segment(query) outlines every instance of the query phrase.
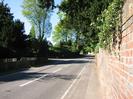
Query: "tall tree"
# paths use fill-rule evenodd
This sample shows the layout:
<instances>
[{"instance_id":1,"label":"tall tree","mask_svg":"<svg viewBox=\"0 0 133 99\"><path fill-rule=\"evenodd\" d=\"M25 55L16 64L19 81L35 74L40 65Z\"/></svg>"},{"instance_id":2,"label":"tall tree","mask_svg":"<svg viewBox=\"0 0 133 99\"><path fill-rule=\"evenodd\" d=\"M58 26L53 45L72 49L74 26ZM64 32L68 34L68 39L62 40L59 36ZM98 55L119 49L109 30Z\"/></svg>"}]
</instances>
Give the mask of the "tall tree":
<instances>
[{"instance_id":1,"label":"tall tree","mask_svg":"<svg viewBox=\"0 0 133 99\"><path fill-rule=\"evenodd\" d=\"M46 1L48 2L49 0L47 1L43 0L39 1L41 0L24 0L22 7L23 7L23 15L28 18L32 25L34 26L36 37L38 40L43 41L44 38L46 38L45 31L46 33L46 19L50 17L49 14L50 12L51 14L51 10L52 8L48 6L45 5L47 4ZM49 21L48 19L47 21ZM46 6L43 6L44 5Z\"/></svg>"},{"instance_id":2,"label":"tall tree","mask_svg":"<svg viewBox=\"0 0 133 99\"><path fill-rule=\"evenodd\" d=\"M7 4L4 4L4 2L0 2L0 46L5 47L9 46L8 45L8 42L12 39L11 36L12 38L13 27L12 29L13 25L13 15L14 14L10 13L10 9Z\"/></svg>"},{"instance_id":3,"label":"tall tree","mask_svg":"<svg viewBox=\"0 0 133 99\"><path fill-rule=\"evenodd\" d=\"M29 32L30 39L34 39L35 37L35 29L33 24L30 30L30 34Z\"/></svg>"},{"instance_id":4,"label":"tall tree","mask_svg":"<svg viewBox=\"0 0 133 99\"><path fill-rule=\"evenodd\" d=\"M19 20L13 20L13 15L10 11L10 9L7 4L4 4L4 2L0 2L0 45L1 49L3 46L4 48L14 52L20 52L18 51L22 50L26 48L26 42L27 36L23 33L25 32L24 29L24 23L23 23ZM4 57L10 56L10 57L12 56L5 54L5 55L2 53L7 53L6 51L8 50L4 50L1 52Z\"/></svg>"},{"instance_id":5,"label":"tall tree","mask_svg":"<svg viewBox=\"0 0 133 99\"><path fill-rule=\"evenodd\" d=\"M21 50L22 50L26 48L26 43L27 35L23 33L25 32L24 27L24 23L23 23L19 20L18 19L14 21L13 32L12 36L13 40L11 42L10 41L8 46L10 47L10 46L14 48L12 49Z\"/></svg>"},{"instance_id":6,"label":"tall tree","mask_svg":"<svg viewBox=\"0 0 133 99\"><path fill-rule=\"evenodd\" d=\"M50 22L51 10L52 12L54 2L52 1L54 0L24 0L22 7L23 7L23 15L28 18L30 22L32 25L33 26L34 26L35 37L33 41L32 42L36 41L34 42L36 42L34 46L33 44L33 49L39 57L40 56L47 56L48 50L48 48L46 38L51 31L52 30L52 26ZM32 30L31 32L33 32Z\"/></svg>"}]
</instances>

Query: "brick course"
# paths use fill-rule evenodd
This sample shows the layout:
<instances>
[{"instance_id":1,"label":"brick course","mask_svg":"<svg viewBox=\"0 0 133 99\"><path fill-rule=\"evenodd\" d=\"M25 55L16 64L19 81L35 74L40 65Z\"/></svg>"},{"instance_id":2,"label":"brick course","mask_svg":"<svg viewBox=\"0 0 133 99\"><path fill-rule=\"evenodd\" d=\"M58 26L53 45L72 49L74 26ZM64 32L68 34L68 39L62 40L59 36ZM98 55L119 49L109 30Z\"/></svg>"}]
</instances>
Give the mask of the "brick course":
<instances>
[{"instance_id":1,"label":"brick course","mask_svg":"<svg viewBox=\"0 0 133 99\"><path fill-rule=\"evenodd\" d=\"M100 80L101 84L101 88L103 93L103 99L133 99L133 0L125 0L125 2L122 11L123 12L122 17L122 42L120 48L120 50L116 49L115 49L111 52L110 53L102 49L100 49L98 54L97 55L97 66Z\"/></svg>"}]
</instances>

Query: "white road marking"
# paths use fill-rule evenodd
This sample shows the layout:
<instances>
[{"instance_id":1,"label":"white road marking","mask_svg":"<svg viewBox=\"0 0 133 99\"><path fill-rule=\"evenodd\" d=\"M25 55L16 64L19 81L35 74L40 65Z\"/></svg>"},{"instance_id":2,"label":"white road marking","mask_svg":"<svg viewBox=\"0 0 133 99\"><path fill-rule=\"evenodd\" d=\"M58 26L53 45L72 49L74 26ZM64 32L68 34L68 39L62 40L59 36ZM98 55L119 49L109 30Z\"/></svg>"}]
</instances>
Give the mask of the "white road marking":
<instances>
[{"instance_id":1,"label":"white road marking","mask_svg":"<svg viewBox=\"0 0 133 99\"><path fill-rule=\"evenodd\" d=\"M38 80L44 77L48 76L48 74L46 74L38 78L28 82L20 85L18 86L22 87L29 84Z\"/></svg>"},{"instance_id":2,"label":"white road marking","mask_svg":"<svg viewBox=\"0 0 133 99\"><path fill-rule=\"evenodd\" d=\"M30 70L31 69L32 71L32 68L35 69L33 67L31 68L27 69L29 70L24 70L13 73L12 73L5 75L0 76L0 79L2 77L6 77L15 75L20 73L24 73ZM50 67L47 66L47 67L43 69L46 69Z\"/></svg>"},{"instance_id":3,"label":"white road marking","mask_svg":"<svg viewBox=\"0 0 133 99\"><path fill-rule=\"evenodd\" d=\"M42 76L33 80L27 82L18 86L22 87L25 86L36 81L41 79L49 75L50 74L46 74ZM56 70L51 73L55 73L63 69L64 68L60 68Z\"/></svg>"},{"instance_id":4,"label":"white road marking","mask_svg":"<svg viewBox=\"0 0 133 99\"><path fill-rule=\"evenodd\" d=\"M56 70L51 73L55 73L63 69L64 68L60 68Z\"/></svg>"},{"instance_id":5,"label":"white road marking","mask_svg":"<svg viewBox=\"0 0 133 99\"><path fill-rule=\"evenodd\" d=\"M61 98L59 99L64 99L65 97L73 86L77 81L78 79L77 78L79 78L84 70L85 69L85 65L82 70L80 72L76 78L65 92Z\"/></svg>"}]
</instances>

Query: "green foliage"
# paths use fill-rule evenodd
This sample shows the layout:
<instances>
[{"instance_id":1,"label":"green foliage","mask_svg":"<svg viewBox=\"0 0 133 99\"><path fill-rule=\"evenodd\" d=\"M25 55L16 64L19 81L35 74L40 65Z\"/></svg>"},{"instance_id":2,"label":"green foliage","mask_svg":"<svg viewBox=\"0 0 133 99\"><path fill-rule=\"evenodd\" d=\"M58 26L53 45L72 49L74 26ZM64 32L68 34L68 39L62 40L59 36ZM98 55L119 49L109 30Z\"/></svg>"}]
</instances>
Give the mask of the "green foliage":
<instances>
[{"instance_id":1,"label":"green foliage","mask_svg":"<svg viewBox=\"0 0 133 99\"><path fill-rule=\"evenodd\" d=\"M23 43L26 37L23 33L24 33L24 23L23 23L19 20L15 20L14 22L12 13L10 13L10 7L9 9L6 3L5 5L2 1L0 4L0 11L1 9L0 18L0 46L5 47L18 48L16 47L20 46L24 47L21 45L22 43L22 41ZM15 46L15 41L16 43L19 42L21 44L16 45Z\"/></svg>"},{"instance_id":2,"label":"green foliage","mask_svg":"<svg viewBox=\"0 0 133 99\"><path fill-rule=\"evenodd\" d=\"M99 35L98 33L99 39L100 48L101 47L107 49L109 49L109 51L111 47L111 43L114 47L117 42L116 41L116 40L119 35L120 31L120 24L121 26L120 22L121 14L120 16L121 12L121 9L123 4L123 0L113 0L112 4L111 2L107 9L105 9L99 17L98 20L98 26L97 26L99 30Z\"/></svg>"},{"instance_id":3,"label":"green foliage","mask_svg":"<svg viewBox=\"0 0 133 99\"><path fill-rule=\"evenodd\" d=\"M61 32L62 34L62 28L59 23L55 28L54 33L53 31L52 36L54 43L59 43L61 41L62 37Z\"/></svg>"},{"instance_id":4,"label":"green foliage","mask_svg":"<svg viewBox=\"0 0 133 99\"><path fill-rule=\"evenodd\" d=\"M43 23L43 27L44 26L46 17L46 11L45 11L37 6L38 3L37 0L24 0L23 3L22 8L23 6L23 11L22 12L24 16L28 18L31 23L34 27L36 32L36 37L38 37L38 39L42 40L44 36L44 32L42 31L44 31L44 27L42 28L41 24L42 25Z\"/></svg>"},{"instance_id":5,"label":"green foliage","mask_svg":"<svg viewBox=\"0 0 133 99\"><path fill-rule=\"evenodd\" d=\"M53 41L58 44L58 43L63 42L68 42L69 40L73 40L72 36L73 37L72 35L75 33L71 30L65 29L61 23L58 23L57 26L56 26L52 36L53 37Z\"/></svg>"},{"instance_id":6,"label":"green foliage","mask_svg":"<svg viewBox=\"0 0 133 99\"><path fill-rule=\"evenodd\" d=\"M66 17L66 19L61 20L62 22L66 21L66 23L62 25L68 29L72 29L76 30L77 35L76 36L77 40L77 44L82 41L83 49L81 50L86 51L93 51L96 49L98 49L97 45L102 47L106 49L106 48L110 48L111 42L114 47L117 42L117 36L121 37L120 36L120 27L119 29L120 21L120 16L123 0L84 0L73 0L75 1L69 0L64 0L59 7L60 11L64 12ZM120 40L119 41L120 43Z\"/></svg>"},{"instance_id":7,"label":"green foliage","mask_svg":"<svg viewBox=\"0 0 133 99\"><path fill-rule=\"evenodd\" d=\"M4 2L0 2L0 72L3 71L12 70L22 68L26 68L30 66L28 65L38 64L43 63L47 61L48 51L48 44L46 40L42 40L41 42L37 39L35 39L35 30L34 25L31 30L30 36L28 36L25 34L23 33L25 32L24 27L24 23L22 22L18 19L17 20L13 19L13 15L10 11L10 9L7 4L4 4ZM30 59L29 57L35 57L33 56L37 56L37 60L28 60ZM25 12L26 15L30 15L32 13L30 12ZM27 57L29 58L20 58L22 57ZM17 60L12 59L12 58L16 58ZM32 0L26 0L29 1L34 1ZM29 7L31 6L30 4ZM3 1L5 0L1 0ZM8 59L9 58L11 59Z\"/></svg>"},{"instance_id":8,"label":"green foliage","mask_svg":"<svg viewBox=\"0 0 133 99\"><path fill-rule=\"evenodd\" d=\"M101 1L97 0L73 0L75 1L69 0L64 0L61 4L59 8L60 8L60 11L63 11L65 13L67 21L65 25L65 27L70 28L68 29L72 29L76 31L76 41L78 45L81 41L82 42L82 46L84 46L82 50L92 49L91 50L92 51L94 51L96 46L98 42L98 34L97 34L98 32L97 25L95 24L97 20L96 20L98 16L102 13L103 10L107 8L110 2L112 2L112 0L99 0ZM89 50L87 50L89 51L91 51ZM89 47L91 48L88 48Z\"/></svg>"},{"instance_id":9,"label":"green foliage","mask_svg":"<svg viewBox=\"0 0 133 99\"><path fill-rule=\"evenodd\" d=\"M37 38L35 36L35 29L33 25L32 26L29 34L30 38L31 39Z\"/></svg>"},{"instance_id":10,"label":"green foliage","mask_svg":"<svg viewBox=\"0 0 133 99\"><path fill-rule=\"evenodd\" d=\"M6 5L8 4L4 4L4 2L0 2L0 46L7 47L8 45L8 43L12 38L11 39L13 30L12 28L13 26L13 16L11 12L10 14L10 8Z\"/></svg>"},{"instance_id":11,"label":"green foliage","mask_svg":"<svg viewBox=\"0 0 133 99\"><path fill-rule=\"evenodd\" d=\"M50 15L52 8L49 8L50 5L51 7L53 3L51 1L49 6L42 6L44 5L42 4L46 5L43 3L47 0L39 1L41 0L24 0L23 3L22 8L23 6L23 10L22 12L25 17L31 22L32 26L34 26L35 33L35 37L41 41L42 41L46 38L45 33L46 35L46 21L51 21L46 19L49 18L50 16Z\"/></svg>"},{"instance_id":12,"label":"green foliage","mask_svg":"<svg viewBox=\"0 0 133 99\"><path fill-rule=\"evenodd\" d=\"M16 20L15 19L14 24L12 28L13 28L12 39L11 37L12 41L10 41L8 47L10 47L17 50L22 50L26 47L26 43L27 35L24 34L25 30L24 32L24 22L23 24L20 20Z\"/></svg>"},{"instance_id":13,"label":"green foliage","mask_svg":"<svg viewBox=\"0 0 133 99\"><path fill-rule=\"evenodd\" d=\"M26 48L26 42L27 36L23 33L25 32L24 29L24 23L23 23L19 20L13 20L13 15L10 11L10 8L6 5L8 4L4 4L4 2L0 2L0 51L1 49L0 56L2 57L15 57L15 55L13 56L13 54L16 54L16 56L20 55L21 54L22 56L21 51L24 51ZM9 53L9 55L7 54L5 53ZM4 49L6 50L3 50Z\"/></svg>"},{"instance_id":14,"label":"green foliage","mask_svg":"<svg viewBox=\"0 0 133 99\"><path fill-rule=\"evenodd\" d=\"M53 8L51 9L55 8L54 1L55 0L38 0L39 4L38 3L39 7L40 7L44 9L46 8L47 9Z\"/></svg>"},{"instance_id":15,"label":"green foliage","mask_svg":"<svg viewBox=\"0 0 133 99\"><path fill-rule=\"evenodd\" d=\"M61 46L56 45L58 46L51 46L49 50L49 57L56 58L70 58L79 57L80 56L78 51L74 51L76 50L72 51L70 50L70 46L67 45L69 44L61 44Z\"/></svg>"},{"instance_id":16,"label":"green foliage","mask_svg":"<svg viewBox=\"0 0 133 99\"><path fill-rule=\"evenodd\" d=\"M66 16L62 13L58 13L59 16L61 21L57 24L53 33L52 37L55 44L50 51L54 52L52 54L52 56L63 57L74 57L78 56L81 49L77 48L79 45L76 41L76 35L75 31L71 29L67 26L66 27L67 21Z\"/></svg>"},{"instance_id":17,"label":"green foliage","mask_svg":"<svg viewBox=\"0 0 133 99\"><path fill-rule=\"evenodd\" d=\"M23 7L23 11L22 11L24 16L31 22L32 26L31 30L29 36L30 34L29 46L30 44L31 51L33 54L40 57L41 56L47 56L48 52L48 45L46 40L47 36L51 33L52 28L52 24L50 22L51 12L53 8L54 4L54 1L52 0L24 0L22 7Z\"/></svg>"},{"instance_id":18,"label":"green foliage","mask_svg":"<svg viewBox=\"0 0 133 99\"><path fill-rule=\"evenodd\" d=\"M76 35L77 35L74 30L72 30L67 27L65 27L66 23L66 22L64 19L62 23L62 21L57 24L57 26L56 26L52 36L53 40L55 44L55 45L59 45L57 46L61 48L62 47L67 49L72 52L77 52L75 51L80 50L76 47L79 46L78 42L76 40ZM63 19L66 17L62 18Z\"/></svg>"}]
</instances>

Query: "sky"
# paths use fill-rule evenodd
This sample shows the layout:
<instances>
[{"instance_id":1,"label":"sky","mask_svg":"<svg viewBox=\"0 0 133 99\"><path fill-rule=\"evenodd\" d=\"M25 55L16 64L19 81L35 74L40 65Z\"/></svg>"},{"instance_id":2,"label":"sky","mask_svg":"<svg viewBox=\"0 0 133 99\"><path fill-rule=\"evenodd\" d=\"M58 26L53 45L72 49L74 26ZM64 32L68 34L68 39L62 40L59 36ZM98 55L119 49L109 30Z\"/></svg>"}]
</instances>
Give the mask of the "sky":
<instances>
[{"instance_id":1,"label":"sky","mask_svg":"<svg viewBox=\"0 0 133 99\"><path fill-rule=\"evenodd\" d=\"M29 22L28 23L28 19L25 18L22 14L22 7L21 6L23 2L23 0L4 0L5 2L5 4L6 2L11 10L11 13L13 13L14 19L20 19L23 23L24 21L25 27L25 33L28 34L30 32L31 26ZM53 30L55 26L59 21L59 19L56 13L57 13L58 10L56 8L52 14L51 19L52 26ZM61 0L55 0L55 5L60 4Z\"/></svg>"}]
</instances>

